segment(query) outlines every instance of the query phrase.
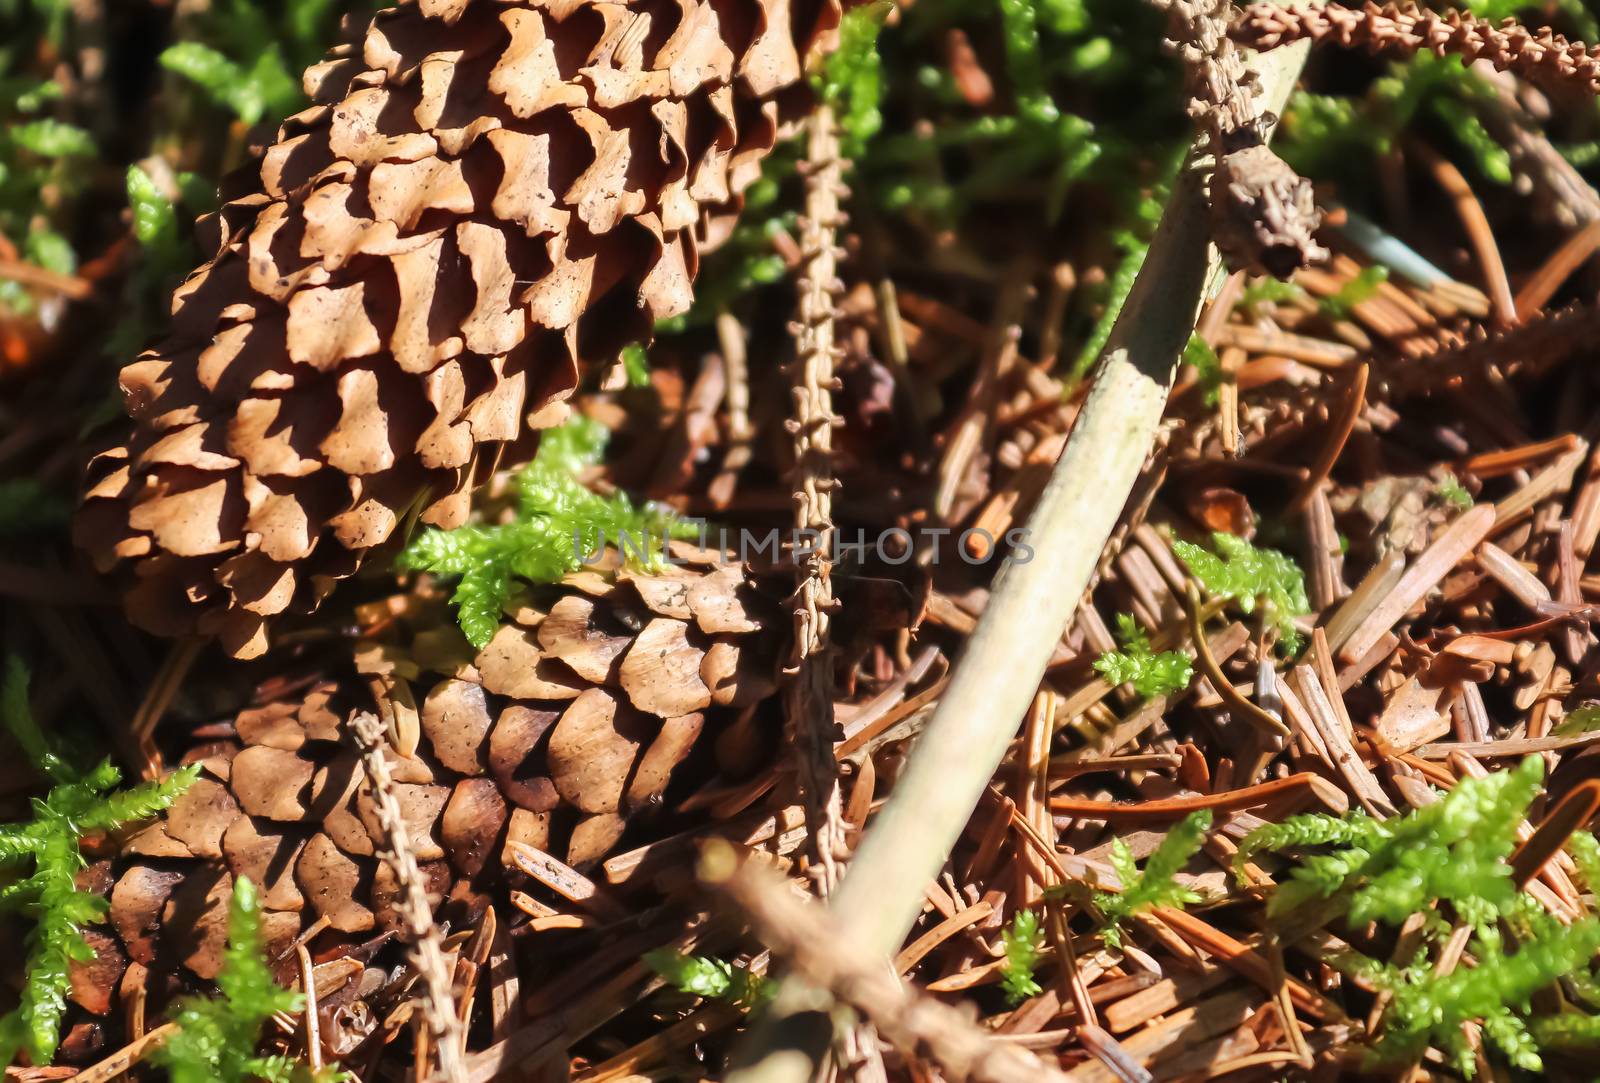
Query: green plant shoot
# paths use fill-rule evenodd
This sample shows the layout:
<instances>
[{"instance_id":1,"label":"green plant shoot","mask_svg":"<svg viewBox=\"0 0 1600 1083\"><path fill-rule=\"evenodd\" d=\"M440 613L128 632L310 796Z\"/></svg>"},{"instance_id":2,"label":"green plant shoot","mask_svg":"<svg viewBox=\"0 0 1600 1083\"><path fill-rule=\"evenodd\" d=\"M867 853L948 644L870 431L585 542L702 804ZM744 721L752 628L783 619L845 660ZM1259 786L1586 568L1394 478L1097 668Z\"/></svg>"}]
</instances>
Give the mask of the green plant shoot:
<instances>
[{"instance_id":1,"label":"green plant shoot","mask_svg":"<svg viewBox=\"0 0 1600 1083\"><path fill-rule=\"evenodd\" d=\"M743 967L737 967L728 961L705 956L691 956L666 947L646 953L643 960L652 970L680 992L709 999L724 1000L748 1011L760 1006L769 998L773 990L763 977Z\"/></svg>"},{"instance_id":2,"label":"green plant shoot","mask_svg":"<svg viewBox=\"0 0 1600 1083\"><path fill-rule=\"evenodd\" d=\"M1112 685L1130 684L1141 698L1147 700L1159 695L1169 695L1187 688L1193 676L1191 659L1181 651L1155 652L1151 647L1148 636L1131 614L1119 613L1117 617L1117 637L1122 649L1103 653L1093 662L1093 668Z\"/></svg>"},{"instance_id":3,"label":"green plant shoot","mask_svg":"<svg viewBox=\"0 0 1600 1083\"><path fill-rule=\"evenodd\" d=\"M1212 823L1212 811L1204 809L1191 814L1174 826L1147 860L1143 871L1139 870L1133 856L1120 837L1113 841L1109 859L1123 887L1120 893L1095 892L1094 903L1106 921L1100 935L1109 948L1120 949L1122 941L1120 923L1131 917L1157 907L1181 907L1203 900L1200 893L1176 880L1176 875L1200 848Z\"/></svg>"},{"instance_id":4,"label":"green plant shoot","mask_svg":"<svg viewBox=\"0 0 1600 1083\"><path fill-rule=\"evenodd\" d=\"M1444 473L1439 480L1435 491L1438 497L1446 503L1461 510L1470 510L1474 505L1474 501L1470 493L1453 473Z\"/></svg>"},{"instance_id":5,"label":"green plant shoot","mask_svg":"<svg viewBox=\"0 0 1600 1083\"><path fill-rule=\"evenodd\" d=\"M1042 989L1035 978L1035 972L1042 950L1044 937L1039 914L1033 910L1022 910L1017 912L1011 925L1001 932L1005 959L1000 967L1001 983L1010 1004L1016 1005L1041 993Z\"/></svg>"},{"instance_id":6,"label":"green plant shoot","mask_svg":"<svg viewBox=\"0 0 1600 1083\"><path fill-rule=\"evenodd\" d=\"M28 672L18 659L9 659L0 693L0 720L38 769L53 784L45 797L34 799L32 822L0 826L0 862L9 877L0 891L0 909L24 915L34 923L27 937L26 978L18 1007L0 1019L0 1062L9 1063L24 1049L34 1065L49 1065L59 1040L71 964L92 962L96 955L83 936L82 927L103 918L108 905L104 898L79 889L75 877L86 865L80 850L80 836L108 831L150 817L169 807L197 776L198 766L184 767L164 779L113 793L122 776L108 760L81 774L53 751L33 718L28 701Z\"/></svg>"},{"instance_id":7,"label":"green plant shoot","mask_svg":"<svg viewBox=\"0 0 1600 1083\"><path fill-rule=\"evenodd\" d=\"M243 1083L257 1079L272 1083L290 1083L295 1080L331 1083L348 1077L337 1068L327 1067L314 1074L292 1057L257 1054L262 1026L276 1013L299 1013L304 1002L301 994L278 986L265 959L257 890L247 877L234 879L228 915L228 940L221 969L216 979L219 997L191 997L180 1003L173 1017L178 1029L153 1055L154 1060L167 1068L174 1083Z\"/></svg>"},{"instance_id":8,"label":"green plant shoot","mask_svg":"<svg viewBox=\"0 0 1600 1083\"><path fill-rule=\"evenodd\" d=\"M511 596L515 579L548 584L577 569L607 539L621 546L624 556L648 566L656 562L667 537L692 537L695 527L677 520L669 510L655 505L636 506L625 494L601 496L580 483L577 473L600 460L607 440L606 430L592 419L577 417L543 433L536 458L517 477L519 504L514 520L498 525L471 524L449 531L431 529L419 535L399 557L403 568L459 578L453 597L462 631L481 650L499 628L502 609Z\"/></svg>"},{"instance_id":9,"label":"green plant shoot","mask_svg":"<svg viewBox=\"0 0 1600 1083\"><path fill-rule=\"evenodd\" d=\"M844 155L853 158L863 153L872 137L881 129L883 122L880 107L883 95L882 61L877 47L880 28L893 5L885 0L878 0L846 12L840 25L838 45L823 63L819 79L821 98L834 109Z\"/></svg>"},{"instance_id":10,"label":"green plant shoot","mask_svg":"<svg viewBox=\"0 0 1600 1083\"><path fill-rule=\"evenodd\" d=\"M1334 320L1347 320L1351 318L1357 306L1374 296L1382 284L1387 281L1389 274L1388 269L1378 264L1365 268L1332 295L1322 299L1319 306L1324 314Z\"/></svg>"},{"instance_id":11,"label":"green plant shoot","mask_svg":"<svg viewBox=\"0 0 1600 1083\"><path fill-rule=\"evenodd\" d=\"M1173 542L1173 549L1208 592L1235 601L1245 614L1253 613L1259 603L1263 608L1264 616L1273 623L1286 650L1293 653L1299 650L1300 638L1292 619L1310 611L1303 574L1289 557L1278 551L1254 546L1247 539L1219 532L1212 535L1215 553L1181 540Z\"/></svg>"},{"instance_id":12,"label":"green plant shoot","mask_svg":"<svg viewBox=\"0 0 1600 1083\"><path fill-rule=\"evenodd\" d=\"M1259 828L1241 841L1235 868L1262 851L1291 851L1300 856L1287 879L1282 879L1269 905L1269 917L1279 917L1316 900L1336 900L1350 927L1376 922L1397 928L1419 913L1425 918L1416 957L1401 963L1381 962L1353 952L1335 959L1335 965L1393 996L1371 1056L1380 1063L1408 1060L1431 1046L1441 1049L1456 1072L1473 1075L1476 1057L1466 1038L1464 1025L1476 1022L1487 1041L1513 1066L1532 1072L1542 1071L1541 1048L1591 1043L1600 1037L1594 1018L1600 992L1588 969L1600 945L1600 920L1591 915L1568 924L1554 918L1514 883L1508 859L1518 842L1517 831L1543 781L1544 760L1531 755L1513 769L1478 778L1464 778L1438 802L1384 821L1356 811L1341 818L1311 813ZM1440 977L1428 955L1449 937L1456 922L1472 929L1467 948L1474 962ZM1561 978L1580 1000L1579 1010L1537 1015L1532 996ZM1568 844L1586 884L1600 875L1600 844L1581 831ZM1509 951L1507 932L1515 937L1516 951Z\"/></svg>"},{"instance_id":13,"label":"green plant shoot","mask_svg":"<svg viewBox=\"0 0 1600 1083\"><path fill-rule=\"evenodd\" d=\"M1330 847L1331 851L1304 858L1275 894L1268 912L1276 917L1308 901L1350 891L1350 919L1358 923L1377 920L1397 925L1440 901L1448 902L1466 921L1485 927L1511 908L1517 893L1505 861L1516 842L1515 829L1541 786L1543 759L1531 755L1514 769L1463 781L1439 802L1386 821L1358 813L1337 817L1311 813L1259 828L1240 842L1236 870L1257 851Z\"/></svg>"}]
</instances>

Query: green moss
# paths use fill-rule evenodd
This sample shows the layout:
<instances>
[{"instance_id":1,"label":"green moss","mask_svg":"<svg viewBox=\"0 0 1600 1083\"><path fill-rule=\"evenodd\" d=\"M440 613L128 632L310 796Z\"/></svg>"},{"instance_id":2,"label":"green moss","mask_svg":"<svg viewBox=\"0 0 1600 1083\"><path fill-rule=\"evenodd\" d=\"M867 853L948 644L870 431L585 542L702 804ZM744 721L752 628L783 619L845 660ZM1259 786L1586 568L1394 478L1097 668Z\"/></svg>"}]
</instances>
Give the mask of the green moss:
<instances>
[{"instance_id":1,"label":"green moss","mask_svg":"<svg viewBox=\"0 0 1600 1083\"><path fill-rule=\"evenodd\" d=\"M709 999L725 1000L748 1011L760 1006L770 999L773 989L762 976L724 960L706 956L688 955L666 947L646 953L643 959L647 966L680 992Z\"/></svg>"},{"instance_id":2,"label":"green moss","mask_svg":"<svg viewBox=\"0 0 1600 1083\"><path fill-rule=\"evenodd\" d=\"M1151 648L1147 634L1130 614L1120 613L1117 617L1117 637L1122 649L1101 654L1092 666L1112 685L1131 684L1138 695L1147 700L1159 695L1167 695L1186 689L1193 676L1191 660L1184 653L1176 651L1156 652Z\"/></svg>"},{"instance_id":3,"label":"green moss","mask_svg":"<svg viewBox=\"0 0 1600 1083\"><path fill-rule=\"evenodd\" d=\"M398 558L401 568L458 578L452 598L462 630L475 646L484 647L500 626L502 608L510 598L516 581L551 583L574 571L607 540L647 567L657 559L667 536L693 536L696 527L677 521L670 510L654 505L637 506L623 493L601 497L577 480L579 471L601 460L608 434L598 423L580 416L542 434L538 454L517 476L518 510L512 521L493 525L474 524L447 531L430 528L417 537Z\"/></svg>"},{"instance_id":4,"label":"green moss","mask_svg":"<svg viewBox=\"0 0 1600 1083\"><path fill-rule=\"evenodd\" d=\"M1044 938L1039 914L1032 910L1022 910L1016 914L1011 925L1002 931L1004 960L1000 968L1001 984L1009 1003L1016 1005L1041 993L1042 989L1034 976L1042 951Z\"/></svg>"},{"instance_id":5,"label":"green moss","mask_svg":"<svg viewBox=\"0 0 1600 1083\"><path fill-rule=\"evenodd\" d=\"M258 1056L257 1051L262 1026L276 1013L300 1013L304 1003L303 995L278 986L266 962L257 892L249 878L235 878L228 913L228 938L222 966L216 980L219 995L211 998L193 997L180 1003L173 1017L178 1031L153 1053L152 1060L168 1069L173 1083L245 1083L252 1080L279 1083L303 1080L313 1083L333 1083L349 1077L337 1068L327 1067L314 1073L302 1063L285 1056Z\"/></svg>"},{"instance_id":6,"label":"green moss","mask_svg":"<svg viewBox=\"0 0 1600 1083\"><path fill-rule=\"evenodd\" d=\"M184 767L164 779L116 792L121 773L107 760L85 773L75 769L52 749L33 719L28 702L28 673L19 661L10 658L0 690L0 719L37 768L53 783L45 797L34 800L32 821L0 827L0 865L7 875L0 890L0 910L22 914L33 923L27 936L25 974L18 1007L0 1019L0 1062L10 1063L19 1050L25 1050L34 1066L48 1065L55 1052L65 1011L71 964L92 962L96 955L83 936L83 927L104 918L106 899L79 889L75 877L86 865L78 846L81 835L108 831L155 815L169 806L196 777L199 767Z\"/></svg>"},{"instance_id":7,"label":"green moss","mask_svg":"<svg viewBox=\"0 0 1600 1083\"><path fill-rule=\"evenodd\" d=\"M1112 842L1110 861L1123 886L1119 893L1095 893L1094 902L1104 919L1101 935L1107 946L1117 950L1122 944L1121 923L1131 917L1157 907L1182 907L1202 900L1199 893L1176 880L1176 875L1200 848L1212 823L1212 812L1207 809L1192 813L1173 827L1148 859L1143 870L1139 869L1121 837Z\"/></svg>"},{"instance_id":8,"label":"green moss","mask_svg":"<svg viewBox=\"0 0 1600 1083\"><path fill-rule=\"evenodd\" d=\"M1351 319L1356 306L1376 295L1380 285L1387 281L1389 274L1388 269L1379 265L1374 265L1365 268L1332 295L1322 299L1319 304L1321 311L1331 319L1346 320Z\"/></svg>"},{"instance_id":9,"label":"green moss","mask_svg":"<svg viewBox=\"0 0 1600 1083\"><path fill-rule=\"evenodd\" d=\"M1569 924L1555 920L1514 883L1508 859L1517 844L1517 831L1543 782L1543 760L1532 755L1512 770L1463 780L1439 801L1385 821L1357 811L1340 818L1311 813L1257 829L1240 843L1236 868L1265 850L1295 853L1298 861L1271 898L1269 916L1279 918L1317 900L1337 900L1346 924L1358 929L1374 922L1397 929L1418 914L1425 918L1417 956L1395 964L1352 953L1334 960L1337 966L1393 996L1371 1053L1381 1064L1408 1060L1431 1045L1445 1052L1456 1072L1473 1075L1475 1060L1462 1027L1474 1022L1509 1064L1528 1071L1542 1071L1541 1048L1593 1041L1597 989L1588 969L1600 945L1600 920L1591 915ZM1474 961L1440 977L1431 961L1456 922L1472 929L1467 949ZM1571 1010L1544 1016L1534 1010L1532 996L1562 978L1579 999ZM1575 835L1569 845L1586 882L1600 874L1600 848L1589 835Z\"/></svg>"},{"instance_id":10,"label":"green moss","mask_svg":"<svg viewBox=\"0 0 1600 1083\"><path fill-rule=\"evenodd\" d=\"M1234 601L1245 614L1253 613L1260 604L1266 617L1277 628L1280 641L1291 654L1299 649L1300 641L1293 619L1310 611L1303 574L1289 557L1278 551L1254 546L1247 540L1234 535L1217 532L1212 537L1215 553L1181 540L1173 543L1173 549L1209 593Z\"/></svg>"}]
</instances>

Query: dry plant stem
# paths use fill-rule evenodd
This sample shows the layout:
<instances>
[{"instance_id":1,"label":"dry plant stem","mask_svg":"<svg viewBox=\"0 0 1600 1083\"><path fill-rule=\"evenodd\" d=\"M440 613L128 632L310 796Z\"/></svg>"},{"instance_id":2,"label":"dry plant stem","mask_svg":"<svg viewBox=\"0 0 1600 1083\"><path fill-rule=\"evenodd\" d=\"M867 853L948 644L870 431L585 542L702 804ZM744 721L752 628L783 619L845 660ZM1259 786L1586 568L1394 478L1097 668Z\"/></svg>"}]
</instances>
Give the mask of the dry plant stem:
<instances>
[{"instance_id":1,"label":"dry plant stem","mask_svg":"<svg viewBox=\"0 0 1600 1083\"><path fill-rule=\"evenodd\" d=\"M436 1051L441 1077L449 1083L466 1083L464 1031L455 1011L450 968L446 965L440 932L432 917L432 908L409 839L408 828L394 794L393 785L384 755L384 728L375 715L360 712L350 719L350 728L357 741L367 779L372 788L378 819L389 842L389 851L380 856L390 867L403 892L399 909L404 924L411 959L425 990L419 1006L432 1045Z\"/></svg>"},{"instance_id":2,"label":"dry plant stem","mask_svg":"<svg viewBox=\"0 0 1600 1083\"><path fill-rule=\"evenodd\" d=\"M88 280L74 276L61 274L29 263L7 259L0 259L0 280L13 281L25 286L56 293L74 300L86 299L93 292L93 285Z\"/></svg>"},{"instance_id":3,"label":"dry plant stem","mask_svg":"<svg viewBox=\"0 0 1600 1083\"><path fill-rule=\"evenodd\" d=\"M1187 584L1185 603L1198 662L1202 673L1211 683L1213 688L1235 714L1269 738L1280 739L1290 736L1290 730L1278 719L1240 694L1223 672L1211 651L1204 629L1202 602L1197 588L1191 582Z\"/></svg>"},{"instance_id":4,"label":"dry plant stem","mask_svg":"<svg viewBox=\"0 0 1600 1083\"><path fill-rule=\"evenodd\" d=\"M837 736L833 715L829 621L835 602L831 583L832 493L836 486L832 461L832 430L839 421L832 409L835 355L835 303L842 180L837 132L831 108L822 104L807 121L806 214L802 227L804 260L797 319L793 327L798 353L793 369L791 432L794 458L794 525L810 551L797 549L797 588L791 599L795 636L783 694L787 720L798 763L820 893L829 895L837 884L846 842L835 743Z\"/></svg>"},{"instance_id":5,"label":"dry plant stem","mask_svg":"<svg viewBox=\"0 0 1600 1083\"><path fill-rule=\"evenodd\" d=\"M1525 322L1541 312L1569 277L1591 258L1600 247L1600 217L1572 235L1550 255L1535 273L1521 285L1514 300L1517 323Z\"/></svg>"},{"instance_id":6,"label":"dry plant stem","mask_svg":"<svg viewBox=\"0 0 1600 1083\"><path fill-rule=\"evenodd\" d=\"M707 847L699 864L702 881L725 894L754 925L758 936L777 954L787 957L799 974L823 987L870 1019L884 1038L909 1055L924 1056L938 1064L947 1080L983 1083L1055 1083L1068 1077L1022 1046L998 1041L959 1011L910 987L859 941L854 929L816 904L806 902L773 872L752 860L741 860L729 844L719 841Z\"/></svg>"},{"instance_id":7,"label":"dry plant stem","mask_svg":"<svg viewBox=\"0 0 1600 1083\"><path fill-rule=\"evenodd\" d=\"M316 985L312 960L305 944L297 944L295 949L301 970L301 985L304 992L303 1018L307 1056L311 1070L316 1073L322 1069L322 1055Z\"/></svg>"},{"instance_id":8,"label":"dry plant stem","mask_svg":"<svg viewBox=\"0 0 1600 1083\"><path fill-rule=\"evenodd\" d=\"M919 914L926 885L934 880L998 766L1030 704L1056 645L1076 610L1157 433L1177 360L1195 325L1201 304L1222 266L1209 241L1209 219L1200 175L1188 169L1180 176L1149 254L1108 343L1077 421L1027 527L1033 559L1006 566L927 726L884 808L872 822L831 905L838 925L849 928L865 950L885 960L896 950ZM807 1083L824 1053L833 1028L824 1015L828 997L790 982L782 988L762 1021L752 1031L728 1083ZM1308 52L1305 47L1253 60L1263 88L1262 108L1281 109Z\"/></svg>"},{"instance_id":9,"label":"dry plant stem","mask_svg":"<svg viewBox=\"0 0 1600 1083\"><path fill-rule=\"evenodd\" d=\"M1533 81L1564 84L1592 94L1600 93L1600 55L1547 29L1533 30L1513 23L1497 24L1454 10L1442 13L1413 7L1368 3L1360 8L1329 6L1290 9L1274 3L1258 3L1245 7L1229 32L1235 42L1253 49L1269 49L1296 41L1329 42L1345 47L1360 47L1379 55L1408 56L1424 49L1439 56L1456 55L1468 63L1484 59L1500 71L1512 71Z\"/></svg>"}]
</instances>

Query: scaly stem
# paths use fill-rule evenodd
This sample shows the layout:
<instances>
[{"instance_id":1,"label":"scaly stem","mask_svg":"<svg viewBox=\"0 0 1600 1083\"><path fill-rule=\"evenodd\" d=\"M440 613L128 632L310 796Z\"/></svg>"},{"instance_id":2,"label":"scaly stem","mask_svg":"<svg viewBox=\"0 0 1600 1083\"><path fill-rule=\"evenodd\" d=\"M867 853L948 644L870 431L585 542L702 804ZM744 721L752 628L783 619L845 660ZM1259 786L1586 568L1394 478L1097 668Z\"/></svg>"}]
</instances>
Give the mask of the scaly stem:
<instances>
[{"instance_id":1,"label":"scaly stem","mask_svg":"<svg viewBox=\"0 0 1600 1083\"><path fill-rule=\"evenodd\" d=\"M795 637L783 693L791 739L798 754L798 775L805 802L819 891L826 896L836 886L845 849L845 831L836 757L829 625L835 603L831 581L833 463L831 433L837 421L832 409L835 354L835 301L842 180L839 144L831 107L822 103L809 118L806 163L806 209L802 235L804 258L795 335L798 355L792 371L792 411L794 524L805 548L797 547L797 587L791 599Z\"/></svg>"}]
</instances>

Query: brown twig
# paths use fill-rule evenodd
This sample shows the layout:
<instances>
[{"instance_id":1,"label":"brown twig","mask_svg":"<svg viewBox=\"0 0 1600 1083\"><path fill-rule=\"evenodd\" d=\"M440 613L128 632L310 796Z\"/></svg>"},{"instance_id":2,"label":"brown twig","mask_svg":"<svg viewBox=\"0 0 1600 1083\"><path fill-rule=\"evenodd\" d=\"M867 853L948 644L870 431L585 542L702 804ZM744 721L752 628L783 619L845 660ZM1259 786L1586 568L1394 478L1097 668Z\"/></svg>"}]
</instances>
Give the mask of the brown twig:
<instances>
[{"instance_id":1,"label":"brown twig","mask_svg":"<svg viewBox=\"0 0 1600 1083\"><path fill-rule=\"evenodd\" d=\"M463 1028L456 1014L450 968L446 965L440 932L433 920L432 908L409 838L409 830L395 796L384 750L384 728L373 713L361 712L352 716L349 725L358 746L377 814L389 848L380 856L389 866L401 889L398 909L409 941L411 961L426 990L420 1005L427 1032L436 1051L441 1076L449 1083L464 1083L467 1079Z\"/></svg>"},{"instance_id":2,"label":"brown twig","mask_svg":"<svg viewBox=\"0 0 1600 1083\"><path fill-rule=\"evenodd\" d=\"M951 1081L972 1080L982 1083L1064 1083L1066 1075L1028 1050L996 1040L959 1011L902 983L872 952L863 949L850 928L830 917L820 906L805 901L772 872L750 860L742 860L731 845L719 841L705 847L699 866L702 882L726 895L755 926L757 934L774 953L788 959L799 974L872 1020L881 1036L906 1053L931 1058Z\"/></svg>"},{"instance_id":3,"label":"brown twig","mask_svg":"<svg viewBox=\"0 0 1600 1083\"><path fill-rule=\"evenodd\" d=\"M15 281L22 285L59 294L73 300L80 300L88 297L93 292L93 283L77 276L61 274L23 261L0 258L0 280Z\"/></svg>"},{"instance_id":4,"label":"brown twig","mask_svg":"<svg viewBox=\"0 0 1600 1083\"><path fill-rule=\"evenodd\" d=\"M1204 629L1204 610L1198 590L1190 581L1186 586L1185 603L1190 623L1191 635L1202 674L1209 680L1217 693L1234 713L1271 739L1280 739L1291 735L1288 727L1279 719L1241 695L1222 671L1210 648Z\"/></svg>"},{"instance_id":5,"label":"brown twig","mask_svg":"<svg viewBox=\"0 0 1600 1083\"><path fill-rule=\"evenodd\" d=\"M1537 315L1572 274L1600 250L1600 219L1596 219L1574 234L1548 257L1536 272L1525 281L1515 296L1515 306L1518 322L1523 322Z\"/></svg>"},{"instance_id":6,"label":"brown twig","mask_svg":"<svg viewBox=\"0 0 1600 1083\"><path fill-rule=\"evenodd\" d=\"M163 1045L179 1029L176 1023L169 1022L141 1036L98 1063L76 1074L72 1078L88 1083L105 1083L121 1075L142 1061L145 1056Z\"/></svg>"},{"instance_id":7,"label":"brown twig","mask_svg":"<svg viewBox=\"0 0 1600 1083\"><path fill-rule=\"evenodd\" d=\"M1173 821L1198 810L1208 809L1219 812L1232 812L1318 791L1329 786L1318 774L1303 772L1288 777L1220 793L1167 798L1130 803L1068 797L1051 797L1049 805L1054 813L1118 823L1157 823Z\"/></svg>"}]
</instances>

